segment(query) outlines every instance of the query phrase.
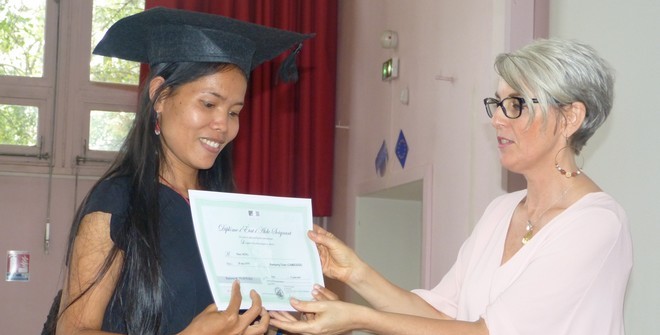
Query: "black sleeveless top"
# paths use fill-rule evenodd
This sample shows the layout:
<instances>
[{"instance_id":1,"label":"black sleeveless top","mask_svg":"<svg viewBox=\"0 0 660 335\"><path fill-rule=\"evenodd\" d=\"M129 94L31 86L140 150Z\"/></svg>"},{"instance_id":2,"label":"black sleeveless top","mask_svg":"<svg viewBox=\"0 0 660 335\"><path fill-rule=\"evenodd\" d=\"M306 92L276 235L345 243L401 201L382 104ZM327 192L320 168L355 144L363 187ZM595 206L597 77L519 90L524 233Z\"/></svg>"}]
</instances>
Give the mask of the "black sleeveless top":
<instances>
[{"instance_id":1,"label":"black sleeveless top","mask_svg":"<svg viewBox=\"0 0 660 335\"><path fill-rule=\"evenodd\" d=\"M196 240L189 204L177 192L162 184L159 193L161 229L161 259L163 287L163 302L162 321L160 334L171 334L180 332L204 309L214 301L207 281ZM103 181L91 192L83 214L99 211L111 214L111 237L114 242L118 233L122 231L121 227L126 224L128 201L129 178L119 177ZM106 331L127 334L123 306L118 302L109 305L105 313L102 330ZM125 299L136 299L123 292L115 292Z\"/></svg>"}]
</instances>

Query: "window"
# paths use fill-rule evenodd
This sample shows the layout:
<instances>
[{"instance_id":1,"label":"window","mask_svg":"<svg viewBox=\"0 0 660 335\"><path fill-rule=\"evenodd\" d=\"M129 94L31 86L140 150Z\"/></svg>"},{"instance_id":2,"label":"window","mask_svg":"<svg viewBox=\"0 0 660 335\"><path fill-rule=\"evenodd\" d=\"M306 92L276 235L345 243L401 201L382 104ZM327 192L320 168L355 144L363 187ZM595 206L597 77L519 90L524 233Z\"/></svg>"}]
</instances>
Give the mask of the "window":
<instances>
[{"instance_id":1,"label":"window","mask_svg":"<svg viewBox=\"0 0 660 335\"><path fill-rule=\"evenodd\" d=\"M30 146L36 146L38 137L38 129L37 125L39 108L35 106L25 105L12 105L0 104L0 145L7 145Z\"/></svg>"},{"instance_id":2,"label":"window","mask_svg":"<svg viewBox=\"0 0 660 335\"><path fill-rule=\"evenodd\" d=\"M45 30L45 18L46 10L45 1L17 0L0 0L0 51L0 75L26 77L41 77L43 73Z\"/></svg>"},{"instance_id":3,"label":"window","mask_svg":"<svg viewBox=\"0 0 660 335\"><path fill-rule=\"evenodd\" d=\"M68 1L48 0L0 0L0 171L42 171L51 166L62 172L87 169L92 174L104 169L120 147L132 123L137 101L137 86L140 68L139 63L92 55L91 51L111 24L123 17L142 11L144 7L144 0L72 0Z\"/></svg>"},{"instance_id":4,"label":"window","mask_svg":"<svg viewBox=\"0 0 660 335\"><path fill-rule=\"evenodd\" d=\"M47 20L46 1L16 0L0 0L0 157L13 157L18 161L49 159L48 154L43 150L45 141L49 135L48 118L41 115L49 112L48 103L53 98L52 85L48 79L51 69L44 61L47 55L52 55L53 50L46 45L46 28Z\"/></svg>"},{"instance_id":5,"label":"window","mask_svg":"<svg viewBox=\"0 0 660 335\"><path fill-rule=\"evenodd\" d=\"M94 0L91 40L92 40L91 46L92 50L100 41L104 34L113 23L124 17L140 12L144 10L144 0ZM137 85L139 77L139 63L122 60L121 59L92 55L91 58L90 80L97 82Z\"/></svg>"},{"instance_id":6,"label":"window","mask_svg":"<svg viewBox=\"0 0 660 335\"><path fill-rule=\"evenodd\" d=\"M90 54L93 49L113 23L122 18L144 10L144 0L94 0L92 8L91 33L88 40L79 42L88 44L89 70L83 82L82 99L82 104L85 116L76 121L81 124L79 129L84 131L79 134L83 152L76 156L77 165L104 164L111 160L119 149L133 121L137 100L137 87L139 79L140 67L139 63ZM104 92L102 97L97 96L99 91Z\"/></svg>"},{"instance_id":7,"label":"window","mask_svg":"<svg viewBox=\"0 0 660 335\"><path fill-rule=\"evenodd\" d=\"M118 151L121 146L124 139L129 130L134 119L135 113L120 111L108 111L92 110L90 114L89 131L89 142L87 146L89 150L100 151Z\"/></svg>"}]
</instances>

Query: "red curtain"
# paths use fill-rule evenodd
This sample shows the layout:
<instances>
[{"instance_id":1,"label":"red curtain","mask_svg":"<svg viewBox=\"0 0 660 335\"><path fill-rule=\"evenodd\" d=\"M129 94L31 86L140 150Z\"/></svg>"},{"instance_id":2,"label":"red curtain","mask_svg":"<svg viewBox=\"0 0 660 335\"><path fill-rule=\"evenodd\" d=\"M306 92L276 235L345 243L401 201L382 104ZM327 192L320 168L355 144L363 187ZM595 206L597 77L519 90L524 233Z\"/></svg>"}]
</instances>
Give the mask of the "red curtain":
<instances>
[{"instance_id":1,"label":"red curtain","mask_svg":"<svg viewBox=\"0 0 660 335\"><path fill-rule=\"evenodd\" d=\"M312 198L314 216L331 216L335 105L337 27L337 0L218 0L146 0L146 8L158 6L198 11L222 15L273 27L304 33L315 33L316 37L306 41L297 59L299 78L297 83L284 83L277 80L277 68L287 53L259 67L252 72L244 110L241 114L240 132L235 141L234 160L235 173L239 192L254 194Z\"/></svg>"}]
</instances>

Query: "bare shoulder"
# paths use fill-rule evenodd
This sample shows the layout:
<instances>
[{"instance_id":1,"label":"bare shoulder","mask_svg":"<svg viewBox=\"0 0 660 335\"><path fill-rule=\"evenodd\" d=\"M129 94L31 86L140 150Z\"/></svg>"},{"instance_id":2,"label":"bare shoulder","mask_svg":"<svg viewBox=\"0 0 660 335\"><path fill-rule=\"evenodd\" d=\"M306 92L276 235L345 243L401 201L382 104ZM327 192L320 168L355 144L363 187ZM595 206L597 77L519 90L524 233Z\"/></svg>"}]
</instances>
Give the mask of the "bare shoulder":
<instances>
[{"instance_id":1,"label":"bare shoulder","mask_svg":"<svg viewBox=\"0 0 660 335\"><path fill-rule=\"evenodd\" d=\"M110 226L111 214L103 212L93 212L84 216L81 221L79 229L77 234L76 239L83 237L89 239L106 240L104 239L110 240Z\"/></svg>"},{"instance_id":2,"label":"bare shoulder","mask_svg":"<svg viewBox=\"0 0 660 335\"><path fill-rule=\"evenodd\" d=\"M63 333L71 333L82 329L99 330L102 324L104 312L116 285L123 260L120 252L119 257L114 257L107 268L103 270L114 245L110 236L110 227L111 213L93 212L84 216L74 241L72 254L69 260L69 271L63 291L62 300L60 306L61 315L57 327L58 334Z\"/></svg>"}]
</instances>

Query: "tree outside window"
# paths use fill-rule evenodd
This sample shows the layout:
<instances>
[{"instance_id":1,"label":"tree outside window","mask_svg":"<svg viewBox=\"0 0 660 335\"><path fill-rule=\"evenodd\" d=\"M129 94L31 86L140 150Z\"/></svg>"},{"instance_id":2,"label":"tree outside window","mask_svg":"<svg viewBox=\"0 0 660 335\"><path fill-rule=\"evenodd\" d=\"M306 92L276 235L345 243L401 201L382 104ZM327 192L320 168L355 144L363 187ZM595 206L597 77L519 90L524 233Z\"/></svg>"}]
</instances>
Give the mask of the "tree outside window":
<instances>
[{"instance_id":1,"label":"tree outside window","mask_svg":"<svg viewBox=\"0 0 660 335\"><path fill-rule=\"evenodd\" d=\"M11 78L25 78L26 89L33 85L31 81L44 76L44 52L46 24L46 0L0 0L0 84ZM39 141L38 127L41 110L38 106L11 103L14 97L0 95L0 152L3 146L36 146ZM100 150L115 151L119 149L120 145L127 133L133 118L133 113L122 111L96 111L95 115L90 113L90 150ZM144 0L94 0L91 37L93 48L112 24L121 18L144 10ZM93 56L90 60L90 82L130 85L137 85L139 76L139 63L125 61L107 57Z\"/></svg>"}]
</instances>

